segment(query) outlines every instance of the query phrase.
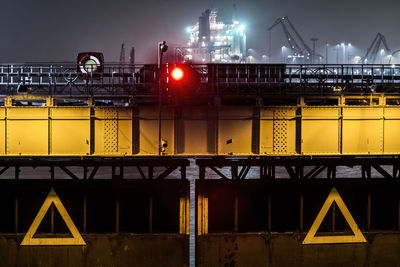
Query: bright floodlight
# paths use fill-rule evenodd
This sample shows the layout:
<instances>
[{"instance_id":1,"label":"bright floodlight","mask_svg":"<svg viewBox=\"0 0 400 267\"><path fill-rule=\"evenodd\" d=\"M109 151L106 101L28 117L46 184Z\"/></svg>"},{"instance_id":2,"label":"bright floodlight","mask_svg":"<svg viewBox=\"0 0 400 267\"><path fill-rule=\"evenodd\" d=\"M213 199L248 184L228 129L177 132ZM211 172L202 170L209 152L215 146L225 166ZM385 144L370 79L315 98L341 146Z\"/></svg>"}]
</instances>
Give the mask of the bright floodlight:
<instances>
[{"instance_id":1,"label":"bright floodlight","mask_svg":"<svg viewBox=\"0 0 400 267\"><path fill-rule=\"evenodd\" d=\"M184 74L183 75L183 70L181 68L177 67L173 69L171 73L171 77L175 80L178 81L182 79Z\"/></svg>"}]
</instances>

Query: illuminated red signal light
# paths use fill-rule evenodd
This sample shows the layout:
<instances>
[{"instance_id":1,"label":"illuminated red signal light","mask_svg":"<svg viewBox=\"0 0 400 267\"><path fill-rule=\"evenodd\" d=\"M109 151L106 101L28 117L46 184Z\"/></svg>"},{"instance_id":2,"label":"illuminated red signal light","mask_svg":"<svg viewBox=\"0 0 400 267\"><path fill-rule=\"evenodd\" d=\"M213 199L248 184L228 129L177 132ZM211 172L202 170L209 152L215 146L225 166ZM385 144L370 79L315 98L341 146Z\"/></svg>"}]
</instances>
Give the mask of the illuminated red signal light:
<instances>
[{"instance_id":1,"label":"illuminated red signal light","mask_svg":"<svg viewBox=\"0 0 400 267\"><path fill-rule=\"evenodd\" d=\"M184 73L182 69L178 67L175 67L171 72L171 78L176 81L179 81L183 79L184 75Z\"/></svg>"},{"instance_id":2,"label":"illuminated red signal light","mask_svg":"<svg viewBox=\"0 0 400 267\"><path fill-rule=\"evenodd\" d=\"M185 64L175 64L170 66L166 73L168 76L166 87L170 92L174 94L178 94L182 96L186 95L186 96L194 94L197 90L200 84L200 78L199 74L192 66Z\"/></svg>"}]
</instances>

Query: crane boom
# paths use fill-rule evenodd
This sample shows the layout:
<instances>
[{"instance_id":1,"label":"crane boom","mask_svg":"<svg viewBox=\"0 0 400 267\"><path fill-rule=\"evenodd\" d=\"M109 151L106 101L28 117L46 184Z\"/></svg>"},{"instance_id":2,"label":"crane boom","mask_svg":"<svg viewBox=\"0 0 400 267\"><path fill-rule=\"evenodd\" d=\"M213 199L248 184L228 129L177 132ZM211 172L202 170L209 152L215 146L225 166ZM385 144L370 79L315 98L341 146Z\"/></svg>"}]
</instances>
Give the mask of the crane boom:
<instances>
[{"instance_id":1,"label":"crane boom","mask_svg":"<svg viewBox=\"0 0 400 267\"><path fill-rule=\"evenodd\" d=\"M304 48L308 53L310 55L312 54L312 50L310 48L305 42L294 26L291 22L287 16L285 18L288 23L298 38L302 44Z\"/></svg>"},{"instance_id":2,"label":"crane boom","mask_svg":"<svg viewBox=\"0 0 400 267\"><path fill-rule=\"evenodd\" d=\"M373 64L375 63L381 44L383 44L384 48L387 51L385 52L390 52L391 50L388 46L386 41L385 36L380 33L377 33L370 46L369 46L365 55L362 59L362 62L367 62Z\"/></svg>"},{"instance_id":3,"label":"crane boom","mask_svg":"<svg viewBox=\"0 0 400 267\"><path fill-rule=\"evenodd\" d=\"M301 49L297 42L296 41L292 36L284 23L281 23L281 25L286 36L286 38L289 44L290 49L292 49L295 53L300 54L301 54Z\"/></svg>"},{"instance_id":4,"label":"crane boom","mask_svg":"<svg viewBox=\"0 0 400 267\"><path fill-rule=\"evenodd\" d=\"M292 23L287 16L277 19L267 30L270 31L278 25L281 25L287 41L290 49L294 52L294 56L304 58L304 62L310 62L311 58L315 58L316 56L322 58L320 54L314 52L306 43L300 34Z\"/></svg>"}]
</instances>

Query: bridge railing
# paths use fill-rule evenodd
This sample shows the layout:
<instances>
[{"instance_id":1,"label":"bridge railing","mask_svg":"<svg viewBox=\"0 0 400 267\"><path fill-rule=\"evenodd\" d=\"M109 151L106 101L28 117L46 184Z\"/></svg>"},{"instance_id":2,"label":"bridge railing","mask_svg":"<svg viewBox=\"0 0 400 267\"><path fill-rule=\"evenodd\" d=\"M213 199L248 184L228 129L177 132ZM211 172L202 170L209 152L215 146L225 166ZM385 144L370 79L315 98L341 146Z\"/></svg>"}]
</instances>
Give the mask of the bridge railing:
<instances>
[{"instance_id":1,"label":"bridge railing","mask_svg":"<svg viewBox=\"0 0 400 267\"><path fill-rule=\"evenodd\" d=\"M335 64L331 65L261 64L200 64L193 65L200 77L200 85L198 93L227 94L245 93L250 94L273 94L284 91L289 94L330 94L339 92L350 93L380 92L395 93L400 89L400 65L365 65L355 64L339 65ZM0 95L9 96L23 94L61 96L107 96L111 97L126 96L132 97L149 96L154 96L158 94L158 69L156 65L146 64L135 65L127 64L104 64L102 73L79 73L76 63L65 63L10 64L0 64Z\"/></svg>"}]
</instances>

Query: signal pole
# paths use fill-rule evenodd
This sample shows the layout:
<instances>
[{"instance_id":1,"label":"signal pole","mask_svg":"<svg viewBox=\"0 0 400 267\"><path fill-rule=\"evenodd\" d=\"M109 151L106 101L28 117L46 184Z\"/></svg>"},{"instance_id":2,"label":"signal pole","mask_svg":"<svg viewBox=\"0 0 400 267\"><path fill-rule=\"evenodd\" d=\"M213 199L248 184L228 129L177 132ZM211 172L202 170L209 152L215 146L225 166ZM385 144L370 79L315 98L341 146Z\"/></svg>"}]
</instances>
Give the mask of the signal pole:
<instances>
[{"instance_id":1,"label":"signal pole","mask_svg":"<svg viewBox=\"0 0 400 267\"><path fill-rule=\"evenodd\" d=\"M158 106L159 111L158 118L158 126L159 130L158 137L158 155L161 155L162 149L161 138L162 140L161 133L162 135L161 129L162 125L161 121L162 117L162 89L163 89L161 85L161 66L163 53L167 51L168 47L165 41L163 41L158 43L157 47L158 55Z\"/></svg>"}]
</instances>

